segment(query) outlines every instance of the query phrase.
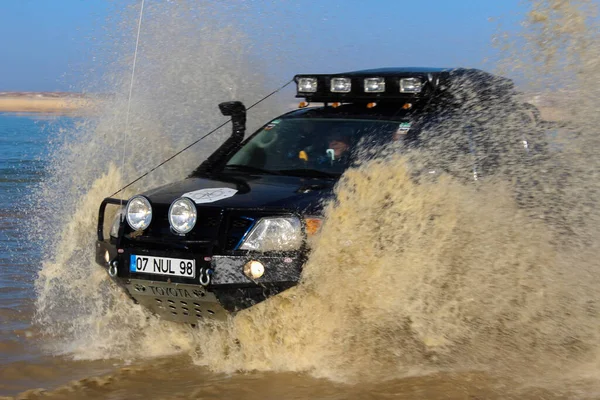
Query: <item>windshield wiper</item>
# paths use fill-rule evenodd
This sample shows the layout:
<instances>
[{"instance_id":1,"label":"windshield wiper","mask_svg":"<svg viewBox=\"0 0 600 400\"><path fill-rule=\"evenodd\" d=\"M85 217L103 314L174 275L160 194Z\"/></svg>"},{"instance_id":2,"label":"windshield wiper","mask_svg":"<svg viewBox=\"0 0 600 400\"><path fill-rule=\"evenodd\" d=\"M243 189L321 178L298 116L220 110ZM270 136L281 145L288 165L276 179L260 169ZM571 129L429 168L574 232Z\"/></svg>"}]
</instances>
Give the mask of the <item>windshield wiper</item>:
<instances>
[{"instance_id":1,"label":"windshield wiper","mask_svg":"<svg viewBox=\"0 0 600 400\"><path fill-rule=\"evenodd\" d=\"M232 164L228 164L223 167L223 171L227 170L254 173L264 174L279 175L279 171L273 171L247 165Z\"/></svg>"},{"instance_id":2,"label":"windshield wiper","mask_svg":"<svg viewBox=\"0 0 600 400\"><path fill-rule=\"evenodd\" d=\"M337 173L331 173L319 170L313 169L290 169L286 170L278 170L277 172L282 175L296 176L303 177L327 178L328 179L338 179L341 174Z\"/></svg>"}]
</instances>

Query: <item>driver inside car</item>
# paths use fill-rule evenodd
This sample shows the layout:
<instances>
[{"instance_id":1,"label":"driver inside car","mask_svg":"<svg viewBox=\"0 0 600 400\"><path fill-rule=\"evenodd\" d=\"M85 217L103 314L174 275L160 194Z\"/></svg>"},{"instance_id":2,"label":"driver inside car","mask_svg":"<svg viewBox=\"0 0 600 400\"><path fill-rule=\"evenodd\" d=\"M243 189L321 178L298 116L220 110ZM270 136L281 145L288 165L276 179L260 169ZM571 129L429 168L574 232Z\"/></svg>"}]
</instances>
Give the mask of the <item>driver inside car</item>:
<instances>
[{"instance_id":1,"label":"driver inside car","mask_svg":"<svg viewBox=\"0 0 600 400\"><path fill-rule=\"evenodd\" d=\"M347 156L350 148L350 136L339 133L333 133L328 136L328 145L327 154L334 160L340 160L342 157Z\"/></svg>"},{"instance_id":2,"label":"driver inside car","mask_svg":"<svg viewBox=\"0 0 600 400\"><path fill-rule=\"evenodd\" d=\"M298 153L298 158L307 163L312 163L315 167L320 168L334 167L345 168L349 165L351 152L351 135L341 130L337 129L328 133L319 150L316 149L311 146L305 148ZM310 157L315 153L315 158Z\"/></svg>"},{"instance_id":3,"label":"driver inside car","mask_svg":"<svg viewBox=\"0 0 600 400\"><path fill-rule=\"evenodd\" d=\"M325 154L318 158L320 164L328 163L332 165L347 165L349 161L351 145L351 136L348 134L340 130L335 130L326 135L326 147Z\"/></svg>"}]
</instances>

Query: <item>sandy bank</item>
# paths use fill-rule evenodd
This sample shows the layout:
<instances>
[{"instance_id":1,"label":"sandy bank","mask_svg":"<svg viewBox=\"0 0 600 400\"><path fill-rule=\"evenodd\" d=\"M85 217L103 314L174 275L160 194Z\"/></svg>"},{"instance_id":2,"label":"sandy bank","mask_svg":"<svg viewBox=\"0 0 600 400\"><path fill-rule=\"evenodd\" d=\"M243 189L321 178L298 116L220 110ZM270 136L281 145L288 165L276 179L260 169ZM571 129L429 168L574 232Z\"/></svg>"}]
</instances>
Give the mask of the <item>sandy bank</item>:
<instances>
[{"instance_id":1,"label":"sandy bank","mask_svg":"<svg viewBox=\"0 0 600 400\"><path fill-rule=\"evenodd\" d=\"M71 93L36 93L14 92L0 92L0 112L5 112L18 113L23 112L42 113L63 114L88 113L92 111L98 103L98 99L89 98L81 94Z\"/></svg>"},{"instance_id":2,"label":"sandy bank","mask_svg":"<svg viewBox=\"0 0 600 400\"><path fill-rule=\"evenodd\" d=\"M102 101L109 99L111 95L85 95L80 93L58 92L0 92L0 112L21 113L77 114L93 114ZM551 121L565 121L570 119L569 108L560 105L564 100L564 95L550 94L529 94L523 96L522 100L535 105L539 109L542 120ZM297 103L290 104L290 109L297 108Z\"/></svg>"}]
</instances>

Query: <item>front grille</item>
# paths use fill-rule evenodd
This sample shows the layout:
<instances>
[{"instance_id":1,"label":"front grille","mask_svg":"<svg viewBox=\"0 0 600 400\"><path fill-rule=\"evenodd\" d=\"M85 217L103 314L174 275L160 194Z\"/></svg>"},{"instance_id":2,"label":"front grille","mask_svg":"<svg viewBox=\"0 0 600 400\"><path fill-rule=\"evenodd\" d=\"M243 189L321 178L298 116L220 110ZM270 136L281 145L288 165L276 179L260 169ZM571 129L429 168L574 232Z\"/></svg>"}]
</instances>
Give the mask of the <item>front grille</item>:
<instances>
[{"instance_id":1,"label":"front grille","mask_svg":"<svg viewBox=\"0 0 600 400\"><path fill-rule=\"evenodd\" d=\"M226 241L226 250L234 250L240 242L244 236L251 228L254 225L255 219L253 218L242 216L231 216L229 219Z\"/></svg>"},{"instance_id":2,"label":"front grille","mask_svg":"<svg viewBox=\"0 0 600 400\"><path fill-rule=\"evenodd\" d=\"M255 211L249 217L244 210L222 210L222 208L197 206L197 221L192 231L184 235L178 235L171 230L168 218L168 205L153 204L154 215L150 227L139 236L131 235L131 230L128 226L123 244L125 248L139 248L151 250L162 250L166 251L175 250L201 252L205 255L219 254L220 251L230 251L235 250L243 239L250 231L260 217Z\"/></svg>"},{"instance_id":3,"label":"front grille","mask_svg":"<svg viewBox=\"0 0 600 400\"><path fill-rule=\"evenodd\" d=\"M243 230L247 229L251 222L251 220L247 219L238 218L234 218L232 221L231 226L232 229L243 229Z\"/></svg>"},{"instance_id":4,"label":"front grille","mask_svg":"<svg viewBox=\"0 0 600 400\"><path fill-rule=\"evenodd\" d=\"M209 228L213 228L218 226L220 221L220 218L215 216L207 216L205 220L201 221L197 221L204 225L204 227Z\"/></svg>"},{"instance_id":5,"label":"front grille","mask_svg":"<svg viewBox=\"0 0 600 400\"><path fill-rule=\"evenodd\" d=\"M149 228L137 237L126 235L127 246L136 247L142 246L147 248L150 244L153 249L183 249L194 250L200 247L204 248L213 246L217 244L219 240L219 231L222 219L222 211L220 208L202 207L197 207L197 221L192 231L184 235L177 234L172 231L168 219L168 213L169 205L154 204L153 207L153 220Z\"/></svg>"}]
</instances>

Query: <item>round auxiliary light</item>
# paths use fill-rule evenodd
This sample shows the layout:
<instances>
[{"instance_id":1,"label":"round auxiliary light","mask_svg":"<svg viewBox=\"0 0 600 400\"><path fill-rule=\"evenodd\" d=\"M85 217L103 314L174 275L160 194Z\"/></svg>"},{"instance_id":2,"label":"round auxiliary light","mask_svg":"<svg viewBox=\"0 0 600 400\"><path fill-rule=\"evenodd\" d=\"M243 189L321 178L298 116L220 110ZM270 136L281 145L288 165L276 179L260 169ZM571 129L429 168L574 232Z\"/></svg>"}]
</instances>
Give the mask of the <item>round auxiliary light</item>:
<instances>
[{"instance_id":1,"label":"round auxiliary light","mask_svg":"<svg viewBox=\"0 0 600 400\"><path fill-rule=\"evenodd\" d=\"M126 208L126 218L129 225L133 230L144 230L150 225L152 218L152 208L149 201L143 196L134 196L128 201Z\"/></svg>"},{"instance_id":2,"label":"round auxiliary light","mask_svg":"<svg viewBox=\"0 0 600 400\"><path fill-rule=\"evenodd\" d=\"M258 261L250 261L244 265L243 273L250 279L254 280L259 278L262 277L265 271L264 265Z\"/></svg>"},{"instance_id":3,"label":"round auxiliary light","mask_svg":"<svg viewBox=\"0 0 600 400\"><path fill-rule=\"evenodd\" d=\"M171 227L174 231L180 234L185 234L191 231L195 225L197 218L197 211L194 202L188 198L183 197L174 201L169 208L168 216Z\"/></svg>"}]
</instances>

